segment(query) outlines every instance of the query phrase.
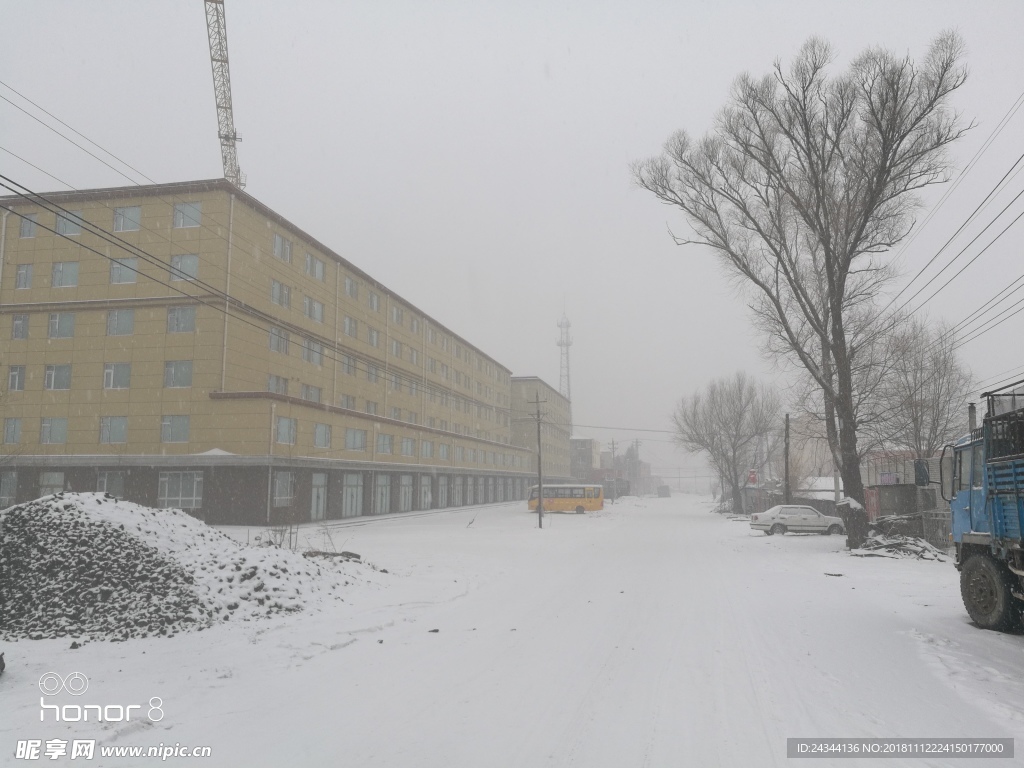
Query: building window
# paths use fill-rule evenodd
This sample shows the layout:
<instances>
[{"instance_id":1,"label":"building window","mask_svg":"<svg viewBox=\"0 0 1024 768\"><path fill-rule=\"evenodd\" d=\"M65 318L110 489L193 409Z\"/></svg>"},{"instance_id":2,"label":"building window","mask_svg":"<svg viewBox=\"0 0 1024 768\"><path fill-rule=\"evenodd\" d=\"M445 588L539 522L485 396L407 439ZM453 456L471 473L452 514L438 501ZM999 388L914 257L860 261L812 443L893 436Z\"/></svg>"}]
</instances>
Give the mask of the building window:
<instances>
[{"instance_id":1,"label":"building window","mask_svg":"<svg viewBox=\"0 0 1024 768\"><path fill-rule=\"evenodd\" d=\"M3 509L16 503L17 475L15 471L4 471L0 473L0 509Z\"/></svg>"},{"instance_id":2,"label":"building window","mask_svg":"<svg viewBox=\"0 0 1024 768\"><path fill-rule=\"evenodd\" d=\"M463 446L455 446L455 461L459 462L463 462L465 457L465 450Z\"/></svg>"},{"instance_id":3,"label":"building window","mask_svg":"<svg viewBox=\"0 0 1024 768\"><path fill-rule=\"evenodd\" d=\"M203 482L203 472L160 472L158 482L158 508L198 509L202 508Z\"/></svg>"},{"instance_id":4,"label":"building window","mask_svg":"<svg viewBox=\"0 0 1024 768\"><path fill-rule=\"evenodd\" d=\"M410 349L410 358L409 356L410 361L414 366L418 365L418 350L414 349Z\"/></svg>"},{"instance_id":5,"label":"building window","mask_svg":"<svg viewBox=\"0 0 1024 768\"><path fill-rule=\"evenodd\" d=\"M286 262L291 262L291 241L278 234L274 235L273 253L275 257Z\"/></svg>"},{"instance_id":6,"label":"building window","mask_svg":"<svg viewBox=\"0 0 1024 768\"><path fill-rule=\"evenodd\" d=\"M52 264L51 287L77 287L78 283L79 262L56 262Z\"/></svg>"},{"instance_id":7,"label":"building window","mask_svg":"<svg viewBox=\"0 0 1024 768\"><path fill-rule=\"evenodd\" d=\"M312 402L318 403L322 402L322 389L319 387L307 384L303 384L301 388L301 395L302 399Z\"/></svg>"},{"instance_id":8,"label":"building window","mask_svg":"<svg viewBox=\"0 0 1024 768\"><path fill-rule=\"evenodd\" d=\"M100 435L99 442L103 444L127 443L127 417L123 416L108 416L100 418Z\"/></svg>"},{"instance_id":9,"label":"building window","mask_svg":"<svg viewBox=\"0 0 1024 768\"><path fill-rule=\"evenodd\" d=\"M306 253L306 274L318 280L324 281L326 278L326 271L324 262L311 254Z\"/></svg>"},{"instance_id":10,"label":"building window","mask_svg":"<svg viewBox=\"0 0 1024 768\"><path fill-rule=\"evenodd\" d=\"M393 306L391 309L391 317L392 323L401 326L403 323L404 314L402 308L398 306Z\"/></svg>"},{"instance_id":11,"label":"building window","mask_svg":"<svg viewBox=\"0 0 1024 768\"><path fill-rule=\"evenodd\" d=\"M11 339L28 339L28 322L29 316L26 314L16 314L12 316L12 330Z\"/></svg>"},{"instance_id":12,"label":"building window","mask_svg":"<svg viewBox=\"0 0 1024 768\"><path fill-rule=\"evenodd\" d=\"M408 384L409 392L410 396L417 396L419 391L419 386L416 380L410 380Z\"/></svg>"},{"instance_id":13,"label":"building window","mask_svg":"<svg viewBox=\"0 0 1024 768\"><path fill-rule=\"evenodd\" d=\"M193 361L189 360L182 361L166 361L164 375L164 387L171 388L185 388L192 387Z\"/></svg>"},{"instance_id":14,"label":"building window","mask_svg":"<svg viewBox=\"0 0 1024 768\"><path fill-rule=\"evenodd\" d=\"M396 339L391 339L391 354L392 356L400 359L402 355L402 346L400 341Z\"/></svg>"},{"instance_id":15,"label":"building window","mask_svg":"<svg viewBox=\"0 0 1024 768\"><path fill-rule=\"evenodd\" d=\"M25 387L25 366L10 366L9 370L8 391L23 391Z\"/></svg>"},{"instance_id":16,"label":"building window","mask_svg":"<svg viewBox=\"0 0 1024 768\"><path fill-rule=\"evenodd\" d=\"M369 344L375 348L379 346L379 332L375 329L371 327L368 327L367 331L367 340Z\"/></svg>"},{"instance_id":17,"label":"building window","mask_svg":"<svg viewBox=\"0 0 1024 768\"><path fill-rule=\"evenodd\" d=\"M171 256L171 268L170 272L172 281L195 280L198 276L199 257L195 254L180 254Z\"/></svg>"},{"instance_id":18,"label":"building window","mask_svg":"<svg viewBox=\"0 0 1024 768\"><path fill-rule=\"evenodd\" d=\"M21 440L21 418L17 417L12 417L4 419L3 443L9 445L18 444Z\"/></svg>"},{"instance_id":19,"label":"building window","mask_svg":"<svg viewBox=\"0 0 1024 768\"><path fill-rule=\"evenodd\" d=\"M288 378L272 374L270 374L268 378L268 383L267 388L269 392L286 395L288 390Z\"/></svg>"},{"instance_id":20,"label":"building window","mask_svg":"<svg viewBox=\"0 0 1024 768\"><path fill-rule=\"evenodd\" d=\"M141 206L114 207L114 232L140 231L141 227Z\"/></svg>"},{"instance_id":21,"label":"building window","mask_svg":"<svg viewBox=\"0 0 1024 768\"><path fill-rule=\"evenodd\" d=\"M421 458L433 458L433 441L423 440L421 443Z\"/></svg>"},{"instance_id":22,"label":"building window","mask_svg":"<svg viewBox=\"0 0 1024 768\"><path fill-rule=\"evenodd\" d=\"M438 446L438 459L446 461L449 459L449 450L450 446L445 443L440 443Z\"/></svg>"},{"instance_id":23,"label":"building window","mask_svg":"<svg viewBox=\"0 0 1024 768\"><path fill-rule=\"evenodd\" d=\"M118 310L109 310L107 314L107 335L111 336L132 335L134 330L134 309L120 309Z\"/></svg>"},{"instance_id":24,"label":"building window","mask_svg":"<svg viewBox=\"0 0 1024 768\"><path fill-rule=\"evenodd\" d=\"M290 287L275 280L272 280L271 295L271 299L272 303L285 307L290 307Z\"/></svg>"},{"instance_id":25,"label":"building window","mask_svg":"<svg viewBox=\"0 0 1024 768\"><path fill-rule=\"evenodd\" d=\"M163 415L161 422L161 442L166 443L181 443L188 442L189 438L190 417L187 415Z\"/></svg>"},{"instance_id":26,"label":"building window","mask_svg":"<svg viewBox=\"0 0 1024 768\"><path fill-rule=\"evenodd\" d=\"M410 321L410 327L413 334L418 334L420 330L420 322L418 318L412 317Z\"/></svg>"},{"instance_id":27,"label":"building window","mask_svg":"<svg viewBox=\"0 0 1024 768\"><path fill-rule=\"evenodd\" d=\"M304 339L302 347L302 356L304 361L312 363L320 367L323 362L323 347L322 343L314 341L311 339Z\"/></svg>"},{"instance_id":28,"label":"building window","mask_svg":"<svg viewBox=\"0 0 1024 768\"><path fill-rule=\"evenodd\" d=\"M196 307L169 307L167 317L167 333L176 333L195 332L196 328Z\"/></svg>"},{"instance_id":29,"label":"building window","mask_svg":"<svg viewBox=\"0 0 1024 768\"><path fill-rule=\"evenodd\" d=\"M415 456L415 440L412 438L402 438L401 445L401 455L410 457Z\"/></svg>"},{"instance_id":30,"label":"building window","mask_svg":"<svg viewBox=\"0 0 1024 768\"><path fill-rule=\"evenodd\" d=\"M419 416L418 412L410 411L408 413L408 422L412 424L419 424Z\"/></svg>"},{"instance_id":31,"label":"building window","mask_svg":"<svg viewBox=\"0 0 1024 768\"><path fill-rule=\"evenodd\" d=\"M376 447L377 453L384 454L391 454L393 451L393 436L389 434L379 433L377 436L377 443Z\"/></svg>"},{"instance_id":32,"label":"building window","mask_svg":"<svg viewBox=\"0 0 1024 768\"><path fill-rule=\"evenodd\" d=\"M41 496L56 494L65 490L65 476L63 472L47 471L39 473L39 491Z\"/></svg>"},{"instance_id":33,"label":"building window","mask_svg":"<svg viewBox=\"0 0 1024 768\"><path fill-rule=\"evenodd\" d=\"M344 353L341 357L341 364L342 372L349 375L354 375L356 371L356 363L355 358Z\"/></svg>"},{"instance_id":34,"label":"building window","mask_svg":"<svg viewBox=\"0 0 1024 768\"><path fill-rule=\"evenodd\" d=\"M134 257L129 258L115 259L110 263L110 284L129 284L137 282L138 266L138 259Z\"/></svg>"},{"instance_id":35,"label":"building window","mask_svg":"<svg viewBox=\"0 0 1024 768\"><path fill-rule=\"evenodd\" d=\"M346 316L343 322L343 330L345 334L351 337L357 337L358 333L358 321L350 317Z\"/></svg>"},{"instance_id":36,"label":"building window","mask_svg":"<svg viewBox=\"0 0 1024 768\"><path fill-rule=\"evenodd\" d=\"M125 473L122 471L100 471L97 476L97 492L109 494L113 496L123 498L124 496L124 478Z\"/></svg>"},{"instance_id":37,"label":"building window","mask_svg":"<svg viewBox=\"0 0 1024 768\"><path fill-rule=\"evenodd\" d=\"M379 295L370 290L368 298L368 303L370 310L375 311L379 311Z\"/></svg>"},{"instance_id":38,"label":"building window","mask_svg":"<svg viewBox=\"0 0 1024 768\"><path fill-rule=\"evenodd\" d=\"M396 391L401 391L401 381L399 376L397 372L392 372L388 374L388 381L390 389Z\"/></svg>"},{"instance_id":39,"label":"building window","mask_svg":"<svg viewBox=\"0 0 1024 768\"><path fill-rule=\"evenodd\" d=\"M70 389L71 383L71 365L46 365L44 376L44 389L49 390L66 390Z\"/></svg>"},{"instance_id":40,"label":"building window","mask_svg":"<svg viewBox=\"0 0 1024 768\"><path fill-rule=\"evenodd\" d=\"M52 339L71 339L75 334L75 312L50 312L49 337Z\"/></svg>"},{"instance_id":41,"label":"building window","mask_svg":"<svg viewBox=\"0 0 1024 768\"><path fill-rule=\"evenodd\" d=\"M201 226L201 202L186 202L174 204L173 224L173 228L191 228Z\"/></svg>"},{"instance_id":42,"label":"building window","mask_svg":"<svg viewBox=\"0 0 1024 768\"><path fill-rule=\"evenodd\" d=\"M36 237L37 230L38 214L21 214L20 231L20 238L32 238Z\"/></svg>"},{"instance_id":43,"label":"building window","mask_svg":"<svg viewBox=\"0 0 1024 768\"><path fill-rule=\"evenodd\" d=\"M365 412L369 415L376 415L378 412L378 403L374 401L367 400L365 404Z\"/></svg>"},{"instance_id":44,"label":"building window","mask_svg":"<svg viewBox=\"0 0 1024 768\"><path fill-rule=\"evenodd\" d=\"M367 431L358 429L346 428L345 447L348 450L366 451L366 443Z\"/></svg>"},{"instance_id":45,"label":"building window","mask_svg":"<svg viewBox=\"0 0 1024 768\"><path fill-rule=\"evenodd\" d=\"M358 299L358 283L353 278L346 276L345 279L345 291L346 295L353 299Z\"/></svg>"},{"instance_id":46,"label":"building window","mask_svg":"<svg viewBox=\"0 0 1024 768\"><path fill-rule=\"evenodd\" d=\"M293 418L279 416L276 419L275 439L278 444L295 445L297 436L297 419Z\"/></svg>"},{"instance_id":47,"label":"building window","mask_svg":"<svg viewBox=\"0 0 1024 768\"><path fill-rule=\"evenodd\" d=\"M288 471L278 471L274 473L273 486L273 507L286 507L291 505L294 499L295 487L295 473Z\"/></svg>"},{"instance_id":48,"label":"building window","mask_svg":"<svg viewBox=\"0 0 1024 768\"><path fill-rule=\"evenodd\" d=\"M81 234L82 226L81 211L69 211L66 213L58 213L56 223L57 235L74 236Z\"/></svg>"},{"instance_id":49,"label":"building window","mask_svg":"<svg viewBox=\"0 0 1024 768\"><path fill-rule=\"evenodd\" d=\"M370 382L375 383L379 381L379 370L377 366L372 364L367 364L367 380Z\"/></svg>"},{"instance_id":50,"label":"building window","mask_svg":"<svg viewBox=\"0 0 1024 768\"><path fill-rule=\"evenodd\" d=\"M304 314L309 318L317 322L323 322L324 318L324 304L305 295L304 300Z\"/></svg>"},{"instance_id":51,"label":"building window","mask_svg":"<svg viewBox=\"0 0 1024 768\"><path fill-rule=\"evenodd\" d=\"M397 420L401 420L401 408L396 406L392 406L390 410L390 418Z\"/></svg>"},{"instance_id":52,"label":"building window","mask_svg":"<svg viewBox=\"0 0 1024 768\"><path fill-rule=\"evenodd\" d=\"M67 437L67 418L41 418L40 439L40 444L62 444L66 443Z\"/></svg>"},{"instance_id":53,"label":"building window","mask_svg":"<svg viewBox=\"0 0 1024 768\"><path fill-rule=\"evenodd\" d=\"M128 389L130 384L131 368L131 363L106 363L104 366L104 378L103 383L104 389Z\"/></svg>"},{"instance_id":54,"label":"building window","mask_svg":"<svg viewBox=\"0 0 1024 768\"><path fill-rule=\"evenodd\" d=\"M16 268L16 278L15 289L27 289L31 288L33 265L31 264L19 264Z\"/></svg>"},{"instance_id":55,"label":"building window","mask_svg":"<svg viewBox=\"0 0 1024 768\"><path fill-rule=\"evenodd\" d=\"M327 424L316 423L314 427L314 446L320 448L331 448L331 426Z\"/></svg>"},{"instance_id":56,"label":"building window","mask_svg":"<svg viewBox=\"0 0 1024 768\"><path fill-rule=\"evenodd\" d=\"M276 327L271 327L269 331L269 344L272 351L287 355L289 351L289 339L290 337L289 332Z\"/></svg>"},{"instance_id":57,"label":"building window","mask_svg":"<svg viewBox=\"0 0 1024 768\"><path fill-rule=\"evenodd\" d=\"M339 398L339 407L351 410L356 409L356 399L353 395L343 394Z\"/></svg>"}]
</instances>

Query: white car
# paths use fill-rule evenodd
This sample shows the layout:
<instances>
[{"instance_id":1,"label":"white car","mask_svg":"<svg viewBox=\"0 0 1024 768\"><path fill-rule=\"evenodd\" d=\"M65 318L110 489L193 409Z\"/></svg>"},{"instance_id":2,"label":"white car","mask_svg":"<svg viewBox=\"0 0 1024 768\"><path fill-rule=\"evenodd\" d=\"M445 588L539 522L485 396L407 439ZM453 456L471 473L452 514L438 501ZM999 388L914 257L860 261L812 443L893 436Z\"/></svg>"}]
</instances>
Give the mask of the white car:
<instances>
[{"instance_id":1,"label":"white car","mask_svg":"<svg viewBox=\"0 0 1024 768\"><path fill-rule=\"evenodd\" d=\"M829 535L846 533L842 518L824 515L812 507L792 505L778 505L762 513L751 514L750 527L755 530L763 530L767 535L782 534L789 532L811 532Z\"/></svg>"}]
</instances>

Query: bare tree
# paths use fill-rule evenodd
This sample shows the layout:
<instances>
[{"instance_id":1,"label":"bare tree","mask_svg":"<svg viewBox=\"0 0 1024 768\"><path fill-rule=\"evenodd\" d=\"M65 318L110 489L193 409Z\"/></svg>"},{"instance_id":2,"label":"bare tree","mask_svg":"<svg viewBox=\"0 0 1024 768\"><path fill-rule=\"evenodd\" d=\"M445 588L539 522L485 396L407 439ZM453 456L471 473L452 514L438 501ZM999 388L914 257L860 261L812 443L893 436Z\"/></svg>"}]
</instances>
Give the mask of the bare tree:
<instances>
[{"instance_id":1,"label":"bare tree","mask_svg":"<svg viewBox=\"0 0 1024 768\"><path fill-rule=\"evenodd\" d=\"M880 256L902 240L912 228L917 189L948 180L946 148L967 130L948 106L950 95L964 83L967 73L961 62L963 43L955 32L939 35L920 64L878 48L868 49L855 59L846 73L832 77L826 71L834 56L827 43L813 38L806 42L787 73L777 61L773 73L759 80L745 74L736 80L731 97L710 133L695 143L684 131L669 138L662 155L632 165L636 183L684 212L696 236L675 241L709 246L720 257L728 273L753 293L755 314L820 388L825 421L837 451L846 494L864 502L859 466L855 369L861 340L848 325L856 312L871 318L870 303L889 273Z\"/></svg>"},{"instance_id":2,"label":"bare tree","mask_svg":"<svg viewBox=\"0 0 1024 768\"><path fill-rule=\"evenodd\" d=\"M879 410L886 414L886 418L877 424L878 442L884 446L912 452L915 458L930 458L964 431L966 404L972 388L972 374L956 354L956 336L944 322L935 324L921 318L913 318L902 324L892 335L893 362L879 394Z\"/></svg>"},{"instance_id":3,"label":"bare tree","mask_svg":"<svg viewBox=\"0 0 1024 768\"><path fill-rule=\"evenodd\" d=\"M718 379L711 382L704 391L682 399L673 416L675 430L674 441L687 451L705 454L711 465L722 479L724 486L731 490L735 511L742 512L741 485L748 469L757 468L756 461L766 462L768 457L758 450L760 443L768 438L777 427L780 405L778 394L774 390L763 385L759 386L743 372L737 372L734 377Z\"/></svg>"}]
</instances>

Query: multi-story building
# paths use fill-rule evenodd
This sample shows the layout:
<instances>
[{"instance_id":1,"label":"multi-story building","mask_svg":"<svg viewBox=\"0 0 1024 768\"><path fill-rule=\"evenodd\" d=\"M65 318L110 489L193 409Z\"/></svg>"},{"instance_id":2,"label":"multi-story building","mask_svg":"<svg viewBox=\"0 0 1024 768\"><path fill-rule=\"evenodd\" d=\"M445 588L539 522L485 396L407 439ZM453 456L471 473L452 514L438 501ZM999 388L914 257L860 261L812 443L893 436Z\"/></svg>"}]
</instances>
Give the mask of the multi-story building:
<instances>
[{"instance_id":1,"label":"multi-story building","mask_svg":"<svg viewBox=\"0 0 1024 768\"><path fill-rule=\"evenodd\" d=\"M537 468L536 450L537 446L536 401L540 399L541 423L541 442L544 480L567 481L572 479L570 471L570 401L538 377L511 377L512 445L533 451L530 461L532 476L536 478Z\"/></svg>"},{"instance_id":2,"label":"multi-story building","mask_svg":"<svg viewBox=\"0 0 1024 768\"><path fill-rule=\"evenodd\" d=\"M584 482L595 480L595 472L601 469L601 444L598 440L587 438L570 438L570 467L572 478Z\"/></svg>"},{"instance_id":3,"label":"multi-story building","mask_svg":"<svg viewBox=\"0 0 1024 768\"><path fill-rule=\"evenodd\" d=\"M511 371L264 205L222 180L47 194L42 199L0 198L0 364L3 368L0 507L62 489L107 491L147 505L183 507L213 523L252 523L333 518L524 498L531 453L511 443Z\"/></svg>"}]
</instances>

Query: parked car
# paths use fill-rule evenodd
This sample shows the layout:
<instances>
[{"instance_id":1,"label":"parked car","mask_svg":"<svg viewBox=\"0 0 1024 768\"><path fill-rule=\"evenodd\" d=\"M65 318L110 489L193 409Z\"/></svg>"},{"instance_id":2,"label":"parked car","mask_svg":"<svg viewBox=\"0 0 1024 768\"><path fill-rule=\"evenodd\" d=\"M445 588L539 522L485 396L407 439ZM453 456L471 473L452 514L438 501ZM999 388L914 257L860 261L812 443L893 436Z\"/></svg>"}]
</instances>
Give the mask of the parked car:
<instances>
[{"instance_id":1,"label":"parked car","mask_svg":"<svg viewBox=\"0 0 1024 768\"><path fill-rule=\"evenodd\" d=\"M751 514L750 527L755 530L763 530L767 535L782 534L789 532L812 532L829 535L846 533L842 518L824 515L812 507L792 505L778 505L762 513Z\"/></svg>"}]
</instances>

